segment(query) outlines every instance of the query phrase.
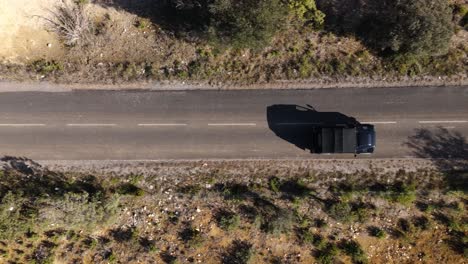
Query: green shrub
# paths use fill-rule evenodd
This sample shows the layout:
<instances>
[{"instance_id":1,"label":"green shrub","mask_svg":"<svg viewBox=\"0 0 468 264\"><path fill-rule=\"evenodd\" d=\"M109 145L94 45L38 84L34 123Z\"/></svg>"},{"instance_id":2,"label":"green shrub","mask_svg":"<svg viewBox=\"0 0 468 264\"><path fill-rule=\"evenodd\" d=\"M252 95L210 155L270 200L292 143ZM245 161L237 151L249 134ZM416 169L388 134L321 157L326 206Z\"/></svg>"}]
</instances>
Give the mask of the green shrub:
<instances>
[{"instance_id":1,"label":"green shrub","mask_svg":"<svg viewBox=\"0 0 468 264\"><path fill-rule=\"evenodd\" d=\"M422 216L414 218L413 222L415 227L420 229L421 230L428 230L430 228L431 224L430 220L426 217L425 216Z\"/></svg>"},{"instance_id":2,"label":"green shrub","mask_svg":"<svg viewBox=\"0 0 468 264\"><path fill-rule=\"evenodd\" d=\"M362 264L368 263L368 260L366 255L359 244L355 241L344 241L341 246L343 250L347 255L351 256L353 263L357 263Z\"/></svg>"},{"instance_id":3,"label":"green shrub","mask_svg":"<svg viewBox=\"0 0 468 264\"><path fill-rule=\"evenodd\" d=\"M421 63L417 57L410 55L402 55L400 56L394 56L391 60L391 65L399 74L414 77L423 73L423 67Z\"/></svg>"},{"instance_id":4,"label":"green shrub","mask_svg":"<svg viewBox=\"0 0 468 264\"><path fill-rule=\"evenodd\" d=\"M369 230L370 235L376 237L380 239L382 239L386 237L386 233L385 231L378 227L370 227Z\"/></svg>"},{"instance_id":5,"label":"green shrub","mask_svg":"<svg viewBox=\"0 0 468 264\"><path fill-rule=\"evenodd\" d=\"M45 74L45 75L59 71L63 70L63 66L58 62L51 60L53 61L47 61L42 59L40 60L34 61L31 65L36 72L41 74Z\"/></svg>"},{"instance_id":6,"label":"green shrub","mask_svg":"<svg viewBox=\"0 0 468 264\"><path fill-rule=\"evenodd\" d=\"M447 1L433 0L402 0L400 1L391 1L386 5L381 5L379 10L368 15L364 21L362 21L359 33L366 42L380 51L389 54L411 54L417 56L440 55L448 52L449 43L453 34L452 11Z\"/></svg>"},{"instance_id":7,"label":"green shrub","mask_svg":"<svg viewBox=\"0 0 468 264\"><path fill-rule=\"evenodd\" d=\"M223 211L221 212L220 212L217 218L218 224L221 229L228 231L233 230L238 227L240 222L240 216L232 212Z\"/></svg>"},{"instance_id":8,"label":"green shrub","mask_svg":"<svg viewBox=\"0 0 468 264\"><path fill-rule=\"evenodd\" d=\"M299 230L299 238L302 243L307 244L312 244L314 241L314 234L308 229L304 228Z\"/></svg>"},{"instance_id":9,"label":"green shrub","mask_svg":"<svg viewBox=\"0 0 468 264\"><path fill-rule=\"evenodd\" d=\"M315 69L314 65L311 63L310 59L309 59L305 57L301 57L299 61L299 66L298 64L299 70L299 76L302 78L308 78L311 76Z\"/></svg>"},{"instance_id":10,"label":"green shrub","mask_svg":"<svg viewBox=\"0 0 468 264\"><path fill-rule=\"evenodd\" d=\"M138 29L142 30L146 28L150 25L150 21L147 19L138 19L135 24L135 25Z\"/></svg>"},{"instance_id":11,"label":"green shrub","mask_svg":"<svg viewBox=\"0 0 468 264\"><path fill-rule=\"evenodd\" d=\"M188 246L191 247L199 247L204 241L203 237L200 231L191 227L185 227L179 234L180 239Z\"/></svg>"},{"instance_id":12,"label":"green shrub","mask_svg":"<svg viewBox=\"0 0 468 264\"><path fill-rule=\"evenodd\" d=\"M393 202L401 203L402 204L407 206L411 204L415 201L417 197L416 192L416 186L414 183L406 184L408 183L398 182L397 183L390 187L387 191L383 193L383 197Z\"/></svg>"},{"instance_id":13,"label":"green shrub","mask_svg":"<svg viewBox=\"0 0 468 264\"><path fill-rule=\"evenodd\" d=\"M335 257L338 255L339 251L338 247L335 244L331 243L327 243L325 247L317 252L317 261L322 264L329 264L334 263Z\"/></svg>"},{"instance_id":14,"label":"green shrub","mask_svg":"<svg viewBox=\"0 0 468 264\"><path fill-rule=\"evenodd\" d=\"M284 23L287 13L287 8L281 0L215 0L209 5L210 19L210 24L208 31L212 43L227 45L236 48L251 48L258 49L263 47L268 44L273 36L281 27Z\"/></svg>"},{"instance_id":15,"label":"green shrub","mask_svg":"<svg viewBox=\"0 0 468 264\"><path fill-rule=\"evenodd\" d=\"M23 234L29 230L33 227L33 221L35 213L24 209L24 207L27 201L23 198L21 194L13 194L12 192L8 192L2 199L0 205L0 239L12 239L18 236Z\"/></svg>"},{"instance_id":16,"label":"green shrub","mask_svg":"<svg viewBox=\"0 0 468 264\"><path fill-rule=\"evenodd\" d=\"M41 206L39 209L39 221L45 225L48 224L53 223L56 228L60 227L64 228L81 229L88 230L100 225L104 225L111 224L117 211L119 202L119 198L115 196L108 199L106 199L99 197L90 197L89 193L83 192L85 193L67 193L61 198L49 199L44 197L41 201Z\"/></svg>"},{"instance_id":17,"label":"green shrub","mask_svg":"<svg viewBox=\"0 0 468 264\"><path fill-rule=\"evenodd\" d=\"M335 203L329 208L328 213L331 217L339 221L347 222L351 222L354 218L352 212L352 208L350 204L346 202L337 202L339 203Z\"/></svg>"},{"instance_id":18,"label":"green shrub","mask_svg":"<svg viewBox=\"0 0 468 264\"><path fill-rule=\"evenodd\" d=\"M315 0L289 0L288 3L290 9L293 14L301 20L310 24L315 28L320 28L323 26L325 19L325 14L317 9L316 5Z\"/></svg>"},{"instance_id":19,"label":"green shrub","mask_svg":"<svg viewBox=\"0 0 468 264\"><path fill-rule=\"evenodd\" d=\"M262 217L262 222L261 226L264 231L271 234L277 235L283 233L287 233L291 231L294 223L294 214L288 210L280 209L275 212L271 214L264 214Z\"/></svg>"},{"instance_id":20,"label":"green shrub","mask_svg":"<svg viewBox=\"0 0 468 264\"><path fill-rule=\"evenodd\" d=\"M328 224L327 223L325 219L318 218L313 222L315 222L315 226L318 228L322 228L327 227Z\"/></svg>"},{"instance_id":21,"label":"green shrub","mask_svg":"<svg viewBox=\"0 0 468 264\"><path fill-rule=\"evenodd\" d=\"M453 7L453 11L455 18L460 25L460 26L464 27L467 25L468 21L468 5L464 4L455 4Z\"/></svg>"},{"instance_id":22,"label":"green shrub","mask_svg":"<svg viewBox=\"0 0 468 264\"><path fill-rule=\"evenodd\" d=\"M235 240L227 251L227 252L222 255L222 263L239 264L245 264L250 262L252 256L253 256L254 252L251 244L245 241Z\"/></svg>"},{"instance_id":23,"label":"green shrub","mask_svg":"<svg viewBox=\"0 0 468 264\"><path fill-rule=\"evenodd\" d=\"M269 189L274 192L277 193L280 191L281 184L280 179L276 177L273 177L269 179Z\"/></svg>"},{"instance_id":24,"label":"green shrub","mask_svg":"<svg viewBox=\"0 0 468 264\"><path fill-rule=\"evenodd\" d=\"M131 183L123 183L116 188L116 191L118 194L125 195L141 196L144 195L144 191L138 187Z\"/></svg>"},{"instance_id":25,"label":"green shrub","mask_svg":"<svg viewBox=\"0 0 468 264\"><path fill-rule=\"evenodd\" d=\"M312 243L316 248L320 250L324 248L327 244L325 239L319 234L314 234Z\"/></svg>"},{"instance_id":26,"label":"green shrub","mask_svg":"<svg viewBox=\"0 0 468 264\"><path fill-rule=\"evenodd\" d=\"M403 185L397 189L392 195L392 200L396 202L400 203L404 205L408 205L412 203L416 200L416 196L415 187L414 185Z\"/></svg>"},{"instance_id":27,"label":"green shrub","mask_svg":"<svg viewBox=\"0 0 468 264\"><path fill-rule=\"evenodd\" d=\"M400 235L404 237L407 237L412 235L414 231L414 227L411 222L410 223L407 219L401 218L399 218L397 224L397 230L395 231L399 232Z\"/></svg>"}]
</instances>

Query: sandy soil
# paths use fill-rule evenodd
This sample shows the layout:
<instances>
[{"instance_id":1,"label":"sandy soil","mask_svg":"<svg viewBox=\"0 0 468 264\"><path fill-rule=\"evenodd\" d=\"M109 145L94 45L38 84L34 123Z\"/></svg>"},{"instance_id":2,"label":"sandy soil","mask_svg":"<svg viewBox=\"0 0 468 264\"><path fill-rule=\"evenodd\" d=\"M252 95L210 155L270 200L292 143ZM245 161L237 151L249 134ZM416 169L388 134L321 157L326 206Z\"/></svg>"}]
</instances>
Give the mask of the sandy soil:
<instances>
[{"instance_id":1,"label":"sandy soil","mask_svg":"<svg viewBox=\"0 0 468 264\"><path fill-rule=\"evenodd\" d=\"M48 59L53 59L62 56L65 51L56 36L52 33L46 31L43 27L44 21L41 17L47 16L48 10L57 0L38 0L34 1L26 0L0 0L0 40L0 62L4 62L23 63L41 58Z\"/></svg>"}]
</instances>

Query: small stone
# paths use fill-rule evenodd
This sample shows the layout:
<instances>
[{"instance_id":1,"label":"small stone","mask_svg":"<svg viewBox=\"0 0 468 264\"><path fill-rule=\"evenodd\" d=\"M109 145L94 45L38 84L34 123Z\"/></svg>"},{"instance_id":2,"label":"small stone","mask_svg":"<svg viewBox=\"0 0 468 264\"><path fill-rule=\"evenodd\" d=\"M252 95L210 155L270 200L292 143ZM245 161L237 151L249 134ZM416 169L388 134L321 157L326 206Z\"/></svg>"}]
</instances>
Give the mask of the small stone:
<instances>
[{"instance_id":1,"label":"small stone","mask_svg":"<svg viewBox=\"0 0 468 264\"><path fill-rule=\"evenodd\" d=\"M51 43L47 43L47 47L50 48L52 47L52 44Z\"/></svg>"}]
</instances>

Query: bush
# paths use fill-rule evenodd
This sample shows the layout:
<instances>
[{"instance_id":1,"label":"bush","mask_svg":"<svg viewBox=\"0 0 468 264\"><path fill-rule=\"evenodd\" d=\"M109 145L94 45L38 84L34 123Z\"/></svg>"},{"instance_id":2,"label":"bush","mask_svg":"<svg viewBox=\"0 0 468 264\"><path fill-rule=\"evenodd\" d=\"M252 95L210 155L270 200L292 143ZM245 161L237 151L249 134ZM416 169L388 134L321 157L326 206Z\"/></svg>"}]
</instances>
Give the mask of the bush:
<instances>
[{"instance_id":1,"label":"bush","mask_svg":"<svg viewBox=\"0 0 468 264\"><path fill-rule=\"evenodd\" d=\"M316 248L320 250L324 248L327 244L325 239L319 234L314 234L313 237L312 243Z\"/></svg>"},{"instance_id":2,"label":"bush","mask_svg":"<svg viewBox=\"0 0 468 264\"><path fill-rule=\"evenodd\" d=\"M464 27L466 27L468 22L468 5L464 4L455 4L453 7L453 12L455 21L461 26Z\"/></svg>"},{"instance_id":3,"label":"bush","mask_svg":"<svg viewBox=\"0 0 468 264\"><path fill-rule=\"evenodd\" d=\"M222 263L231 264L242 264L249 263L250 260L254 252L253 253L252 245L249 243L245 241L235 240L231 246L225 254L223 254L222 259Z\"/></svg>"},{"instance_id":4,"label":"bush","mask_svg":"<svg viewBox=\"0 0 468 264\"><path fill-rule=\"evenodd\" d=\"M280 209L272 214L264 214L263 217L262 226L261 226L264 231L271 234L278 235L282 233L288 233L292 229L294 222L294 216L289 210Z\"/></svg>"},{"instance_id":5,"label":"bush","mask_svg":"<svg viewBox=\"0 0 468 264\"><path fill-rule=\"evenodd\" d=\"M422 230L428 230L430 228L431 224L430 220L427 217L423 216L419 216L421 217L416 217L413 222L414 222L414 226Z\"/></svg>"},{"instance_id":6,"label":"bush","mask_svg":"<svg viewBox=\"0 0 468 264\"><path fill-rule=\"evenodd\" d=\"M59 71L60 71L64 68L62 66L59 62L53 61L47 61L42 59L40 60L34 61L31 65L33 69L34 70L38 73L46 75L47 74L53 73Z\"/></svg>"},{"instance_id":7,"label":"bush","mask_svg":"<svg viewBox=\"0 0 468 264\"><path fill-rule=\"evenodd\" d=\"M189 247L196 247L200 246L203 242L204 240L200 231L189 226L185 228L179 233L179 238Z\"/></svg>"},{"instance_id":8,"label":"bush","mask_svg":"<svg viewBox=\"0 0 468 264\"><path fill-rule=\"evenodd\" d=\"M314 235L311 231L306 228L302 228L298 230L298 237L301 242L305 244L312 244L314 241Z\"/></svg>"},{"instance_id":9,"label":"bush","mask_svg":"<svg viewBox=\"0 0 468 264\"><path fill-rule=\"evenodd\" d=\"M382 239L386 237L386 232L380 228L378 227L369 227L369 234L372 236L376 237L380 239Z\"/></svg>"},{"instance_id":10,"label":"bush","mask_svg":"<svg viewBox=\"0 0 468 264\"><path fill-rule=\"evenodd\" d=\"M32 219L33 213L24 210L26 200L20 195L13 194L12 192L8 192L2 199L0 205L0 239L11 239L24 233L29 230L33 223Z\"/></svg>"},{"instance_id":11,"label":"bush","mask_svg":"<svg viewBox=\"0 0 468 264\"><path fill-rule=\"evenodd\" d=\"M416 186L413 184L398 184L393 188L395 188L391 194L390 193L390 198L392 201L400 203L404 205L409 205L415 201L416 199Z\"/></svg>"},{"instance_id":12,"label":"bush","mask_svg":"<svg viewBox=\"0 0 468 264\"><path fill-rule=\"evenodd\" d=\"M338 247L335 244L331 243L327 243L325 247L317 252L317 256L316 257L318 262L324 264L329 264L334 263L334 260L337 255L338 255L339 251Z\"/></svg>"},{"instance_id":13,"label":"bush","mask_svg":"<svg viewBox=\"0 0 468 264\"><path fill-rule=\"evenodd\" d=\"M289 0L288 3L290 9L293 14L301 20L306 22L311 25L315 28L320 28L324 25L325 14L317 9L316 5L315 0Z\"/></svg>"},{"instance_id":14,"label":"bush","mask_svg":"<svg viewBox=\"0 0 468 264\"><path fill-rule=\"evenodd\" d=\"M283 4L281 0L215 0L209 5L210 19L210 25L208 29L208 33L212 43L228 44L230 46L237 48L252 48L257 49L267 45L273 36L281 27L287 15L287 7Z\"/></svg>"},{"instance_id":15,"label":"bush","mask_svg":"<svg viewBox=\"0 0 468 264\"><path fill-rule=\"evenodd\" d=\"M328 212L331 217L339 221L347 222L351 222L354 218L354 217L352 213L352 208L350 204L345 202L337 202L339 203L335 203L329 208Z\"/></svg>"},{"instance_id":16,"label":"bush","mask_svg":"<svg viewBox=\"0 0 468 264\"><path fill-rule=\"evenodd\" d=\"M269 189L275 193L278 193L280 191L281 183L280 179L276 177L273 177L269 179Z\"/></svg>"},{"instance_id":17,"label":"bush","mask_svg":"<svg viewBox=\"0 0 468 264\"><path fill-rule=\"evenodd\" d=\"M239 215L238 215L233 212L221 210L217 215L217 220L219 227L226 231L229 231L234 229L238 227L240 222L240 218Z\"/></svg>"},{"instance_id":18,"label":"bush","mask_svg":"<svg viewBox=\"0 0 468 264\"><path fill-rule=\"evenodd\" d=\"M343 250L347 255L351 256L353 264L354 263L358 263L363 264L368 263L367 257L365 253L357 242L353 241L344 241L341 246Z\"/></svg>"},{"instance_id":19,"label":"bush","mask_svg":"<svg viewBox=\"0 0 468 264\"><path fill-rule=\"evenodd\" d=\"M418 56L439 55L448 53L449 42L453 33L452 12L447 1L433 0L404 0L396 1L392 0L383 2L378 10L366 15L366 19L362 22L358 34L369 44L385 54L410 54Z\"/></svg>"},{"instance_id":20,"label":"bush","mask_svg":"<svg viewBox=\"0 0 468 264\"><path fill-rule=\"evenodd\" d=\"M63 198L49 199L46 198L41 200L41 206L39 210L39 220L45 224L53 223L55 227L89 230L99 225L104 225L112 222L113 218L117 212L119 201L118 197L112 197L108 199L104 199L101 197L90 197L89 193L83 192L85 193L66 193Z\"/></svg>"},{"instance_id":21,"label":"bush","mask_svg":"<svg viewBox=\"0 0 468 264\"><path fill-rule=\"evenodd\" d=\"M85 1L73 2L69 0L64 0L53 9L55 10L50 10L50 18L43 18L46 20L51 31L56 32L67 46L72 46L86 44L92 33L92 24L86 10Z\"/></svg>"},{"instance_id":22,"label":"bush","mask_svg":"<svg viewBox=\"0 0 468 264\"><path fill-rule=\"evenodd\" d=\"M131 183L125 183L120 185L119 185L116 190L117 193L123 195L127 195L140 196L144 195L144 191L138 187Z\"/></svg>"}]
</instances>

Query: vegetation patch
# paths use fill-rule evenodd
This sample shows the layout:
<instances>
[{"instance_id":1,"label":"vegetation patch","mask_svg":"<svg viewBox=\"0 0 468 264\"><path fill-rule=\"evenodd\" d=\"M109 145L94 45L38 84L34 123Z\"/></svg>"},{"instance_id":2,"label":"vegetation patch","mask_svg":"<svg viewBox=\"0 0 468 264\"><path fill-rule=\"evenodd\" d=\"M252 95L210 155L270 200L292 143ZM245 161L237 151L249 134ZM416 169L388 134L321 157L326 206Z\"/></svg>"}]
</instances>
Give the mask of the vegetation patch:
<instances>
[{"instance_id":1,"label":"vegetation patch","mask_svg":"<svg viewBox=\"0 0 468 264\"><path fill-rule=\"evenodd\" d=\"M385 80L396 82L403 80L418 80L424 78L455 80L466 78L467 58L467 23L466 4L453 0L442 1L410 0L388 2L384 0L358 2L348 1L341 3L325 0L198 0L144 1L133 6L123 1L78 1L66 0L58 3L41 16L46 31L55 33L62 45L47 43L43 47L33 46L39 50L44 49L45 56L32 57L29 53L18 55L17 50L11 49L12 57L23 58L17 63L0 63L0 79L33 80L41 79L64 83L104 83L109 84L144 81L175 81L193 84L222 85L240 85L300 80L317 83L334 81ZM57 54L48 52L57 49Z\"/></svg>"},{"instance_id":2,"label":"vegetation patch","mask_svg":"<svg viewBox=\"0 0 468 264\"><path fill-rule=\"evenodd\" d=\"M450 263L463 262L466 252L466 192L461 188L448 183L447 173L424 169L406 171L401 164L385 166L388 171L379 170L373 161L372 168L364 170L360 167L354 171L336 171L336 163L330 163L331 170L315 169L325 165L315 166L317 161L303 162L235 161L202 163L198 162L160 163L154 165L146 164L140 168L149 168L150 174L135 167L130 174L128 164L122 166L126 172L118 173L116 168L93 169L94 172L64 169L53 171L25 158L3 157L0 164L0 262L73 263L79 261L94 263L147 262L176 263L181 262L220 263L336 263L340 262L364 263L388 260L389 255L397 262L417 262L421 258L428 262L443 258ZM392 198L407 192L415 194L414 202L404 204ZM139 196L140 187L150 190Z\"/></svg>"}]
</instances>

